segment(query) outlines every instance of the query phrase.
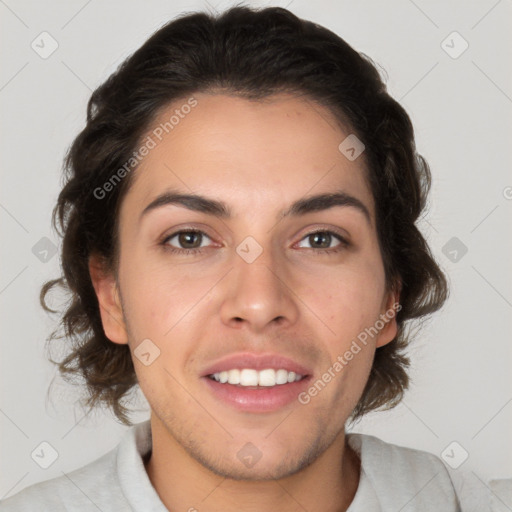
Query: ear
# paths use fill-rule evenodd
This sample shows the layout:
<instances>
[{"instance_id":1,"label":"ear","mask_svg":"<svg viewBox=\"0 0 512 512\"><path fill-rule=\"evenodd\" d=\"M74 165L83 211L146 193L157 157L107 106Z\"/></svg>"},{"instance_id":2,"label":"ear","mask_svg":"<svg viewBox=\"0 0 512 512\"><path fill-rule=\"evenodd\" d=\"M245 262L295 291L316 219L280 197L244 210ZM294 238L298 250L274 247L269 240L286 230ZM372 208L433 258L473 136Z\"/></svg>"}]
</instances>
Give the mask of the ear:
<instances>
[{"instance_id":1,"label":"ear","mask_svg":"<svg viewBox=\"0 0 512 512\"><path fill-rule=\"evenodd\" d=\"M95 290L99 305L101 318L103 327L106 337L114 343L123 344L128 344L128 338L117 283L115 277L112 272L107 271L103 258L96 255L91 255L89 259L89 270L93 286Z\"/></svg>"},{"instance_id":2,"label":"ear","mask_svg":"<svg viewBox=\"0 0 512 512\"><path fill-rule=\"evenodd\" d=\"M398 327L396 319L396 315L402 308L399 302L400 294L400 285L395 285L392 290L388 292L383 302L383 306L380 318L385 324L379 332L376 343L376 348L381 347L391 342L396 336L398 331Z\"/></svg>"}]
</instances>

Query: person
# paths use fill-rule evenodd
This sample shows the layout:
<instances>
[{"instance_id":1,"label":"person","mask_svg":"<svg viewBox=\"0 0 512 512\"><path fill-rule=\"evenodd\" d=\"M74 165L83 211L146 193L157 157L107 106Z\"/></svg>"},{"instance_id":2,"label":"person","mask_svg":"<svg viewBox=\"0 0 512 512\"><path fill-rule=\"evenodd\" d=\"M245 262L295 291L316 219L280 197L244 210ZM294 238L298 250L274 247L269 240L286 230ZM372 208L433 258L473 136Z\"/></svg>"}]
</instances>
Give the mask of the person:
<instances>
[{"instance_id":1,"label":"person","mask_svg":"<svg viewBox=\"0 0 512 512\"><path fill-rule=\"evenodd\" d=\"M82 468L27 488L3 501L1 510L204 511L458 511L461 506L444 464L432 454L383 442L374 436L346 432L346 426L369 412L398 405L408 385L408 324L440 309L448 294L447 283L416 223L425 206L431 179L428 163L416 152L413 126L405 110L390 96L373 62L332 32L276 6L258 9L238 4L217 16L200 12L184 14L160 28L93 93L87 107L87 125L74 141L65 159L66 181L54 211L54 222L62 230L62 276L42 287L42 302L55 287L64 286L71 298L61 321L70 350L64 360L54 361L69 381L80 376L86 383L88 407L107 404L122 423L131 426L116 448ZM138 385L150 405L150 419L134 426L130 421L130 392Z\"/></svg>"}]
</instances>

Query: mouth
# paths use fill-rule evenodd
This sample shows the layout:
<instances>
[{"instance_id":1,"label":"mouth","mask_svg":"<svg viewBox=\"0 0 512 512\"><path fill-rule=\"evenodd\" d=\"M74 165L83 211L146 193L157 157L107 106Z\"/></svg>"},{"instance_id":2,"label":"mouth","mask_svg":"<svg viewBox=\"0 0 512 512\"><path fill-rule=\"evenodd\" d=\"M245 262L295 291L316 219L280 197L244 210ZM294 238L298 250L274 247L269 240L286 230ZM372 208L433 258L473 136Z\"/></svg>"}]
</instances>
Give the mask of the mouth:
<instances>
[{"instance_id":1,"label":"mouth","mask_svg":"<svg viewBox=\"0 0 512 512\"><path fill-rule=\"evenodd\" d=\"M202 380L207 386L209 392L215 400L239 411L256 413L273 412L298 401L298 396L307 386L312 376L308 369L290 359L275 355L261 355L246 353L228 357L210 366L202 375Z\"/></svg>"},{"instance_id":2,"label":"mouth","mask_svg":"<svg viewBox=\"0 0 512 512\"><path fill-rule=\"evenodd\" d=\"M220 383L245 387L270 387L279 386L300 381L306 377L302 374L280 368L278 369L267 368L260 371L254 369L246 368L244 369L234 369L226 370L208 375L208 378Z\"/></svg>"}]
</instances>

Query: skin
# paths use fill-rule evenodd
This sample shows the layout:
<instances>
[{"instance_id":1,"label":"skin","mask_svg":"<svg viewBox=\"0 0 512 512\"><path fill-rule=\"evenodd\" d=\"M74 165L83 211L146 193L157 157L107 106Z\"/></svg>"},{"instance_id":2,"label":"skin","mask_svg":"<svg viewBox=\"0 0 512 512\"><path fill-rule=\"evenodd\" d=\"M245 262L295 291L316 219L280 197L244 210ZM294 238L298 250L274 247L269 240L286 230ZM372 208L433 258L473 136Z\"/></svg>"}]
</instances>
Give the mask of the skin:
<instances>
[{"instance_id":1,"label":"skin","mask_svg":"<svg viewBox=\"0 0 512 512\"><path fill-rule=\"evenodd\" d=\"M148 367L133 356L138 382L151 407L153 450L145 470L168 510L249 511L346 511L357 489L360 471L358 458L346 443L345 424L361 395L368 378L375 349L396 337L397 324L392 318L307 406L296 401L274 412L252 413L239 411L214 398L200 378L201 371L218 358L241 351L282 354L312 369L315 382L366 328L370 326L399 299L395 292L387 289L375 224L373 197L366 182L364 155L350 162L337 148L350 132L340 127L329 111L308 99L282 94L258 103L221 94L194 94L199 104L143 159L120 209L120 258L116 276L104 270L96 256L90 258L91 275L100 304L104 330L111 342L129 345L132 351L148 337L161 353ZM178 205L161 206L141 217L141 212L155 197L170 188L226 202L234 216L225 220ZM300 198L342 190L365 204L371 219L350 205L279 219L279 214ZM160 241L184 228L203 230L207 236L193 238L188 247L201 246L203 253L174 254ZM247 263L235 250L247 236L252 236L264 251L253 263ZM236 454L249 441L263 454L251 469L240 462ZM350 242L347 247L334 237L320 240L320 249L308 235L318 228L338 233ZM166 120L186 99L170 104L155 121L154 126ZM168 248L183 249L178 235L166 242Z\"/></svg>"}]
</instances>

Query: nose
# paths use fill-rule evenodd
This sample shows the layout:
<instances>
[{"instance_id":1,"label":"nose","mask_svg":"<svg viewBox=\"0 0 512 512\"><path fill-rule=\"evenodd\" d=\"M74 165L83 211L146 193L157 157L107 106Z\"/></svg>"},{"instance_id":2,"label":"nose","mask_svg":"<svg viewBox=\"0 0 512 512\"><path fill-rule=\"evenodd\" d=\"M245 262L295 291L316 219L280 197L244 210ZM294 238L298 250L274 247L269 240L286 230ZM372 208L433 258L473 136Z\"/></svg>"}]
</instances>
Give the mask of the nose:
<instances>
[{"instance_id":1,"label":"nose","mask_svg":"<svg viewBox=\"0 0 512 512\"><path fill-rule=\"evenodd\" d=\"M296 323L299 315L299 311L295 295L292 289L289 277L283 267L279 267L269 251L265 251L253 262L249 263L237 255L234 256L234 267L227 277L224 290L224 297L220 311L222 322L226 325L237 328L245 328L255 333L263 331L273 325L285 327Z\"/></svg>"}]
</instances>

